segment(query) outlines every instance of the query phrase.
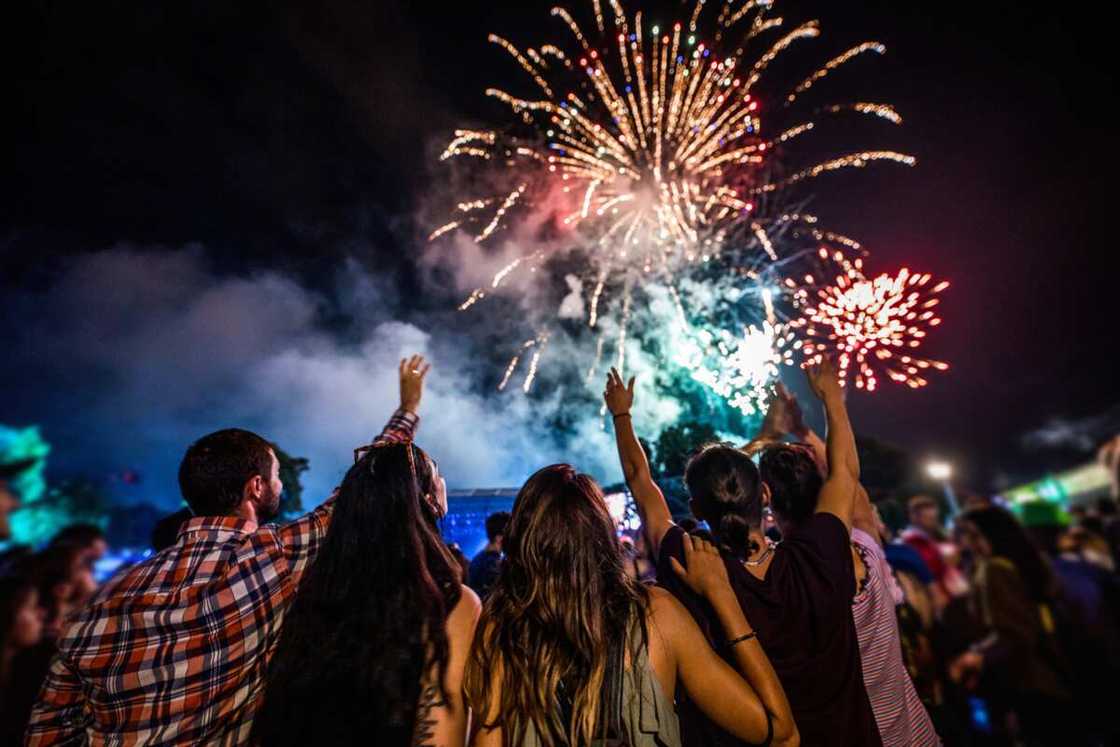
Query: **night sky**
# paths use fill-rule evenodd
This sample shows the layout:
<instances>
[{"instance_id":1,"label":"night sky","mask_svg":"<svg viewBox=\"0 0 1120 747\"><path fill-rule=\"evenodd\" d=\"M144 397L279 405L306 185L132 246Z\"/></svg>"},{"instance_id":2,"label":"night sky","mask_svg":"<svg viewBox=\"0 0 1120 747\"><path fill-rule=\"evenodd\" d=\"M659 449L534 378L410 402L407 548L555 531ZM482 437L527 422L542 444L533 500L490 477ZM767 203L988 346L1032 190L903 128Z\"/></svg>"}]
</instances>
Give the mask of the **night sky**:
<instances>
[{"instance_id":1,"label":"night sky","mask_svg":"<svg viewBox=\"0 0 1120 747\"><path fill-rule=\"evenodd\" d=\"M429 304L408 254L430 227L417 220L427 186L439 177L434 157L454 126L498 118L501 108L482 94L486 86L520 80L515 63L485 39L490 31L530 45L558 32L545 2L436 4L326 1L302 3L197 2L20 2L5 7L7 161L0 224L0 287L5 296L46 288L76 257L127 242L148 247L202 244L217 271L238 274L268 265L315 287L352 256L397 287L404 311ZM993 485L1087 458L1068 449L1029 450L1022 436L1059 418L1077 421L1099 415L1119 403L1115 328L1118 260L1114 237L1115 128L1106 112L1114 93L1111 59L1115 44L1100 17L1076 15L1053 4L785 1L778 6L790 22L820 17L824 33L806 60L820 61L868 38L886 43L887 55L858 63L839 88L865 100L893 102L905 119L904 127L857 141L914 153L920 162L913 170L885 166L829 177L814 208L829 226L862 240L885 271L909 264L953 281L943 306L944 325L930 338L929 353L954 365L921 393L893 387L853 400L858 429L923 453L951 458L977 485ZM55 387L8 369L0 422L25 424L50 409ZM1108 421L1088 424L1088 441L1102 438ZM68 386L87 385L79 371Z\"/></svg>"}]
</instances>

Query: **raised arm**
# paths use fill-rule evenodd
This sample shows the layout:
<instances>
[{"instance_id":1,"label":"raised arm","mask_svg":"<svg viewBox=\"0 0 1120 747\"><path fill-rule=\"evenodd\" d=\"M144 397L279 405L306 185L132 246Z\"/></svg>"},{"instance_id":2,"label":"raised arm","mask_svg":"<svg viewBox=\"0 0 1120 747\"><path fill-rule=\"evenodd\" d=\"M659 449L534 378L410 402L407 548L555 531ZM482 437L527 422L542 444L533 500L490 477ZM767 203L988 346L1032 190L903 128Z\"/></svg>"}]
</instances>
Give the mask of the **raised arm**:
<instances>
[{"instance_id":1,"label":"raised arm","mask_svg":"<svg viewBox=\"0 0 1120 747\"><path fill-rule=\"evenodd\" d=\"M711 719L741 738L756 744L766 742L767 731L771 732L772 744L782 746L799 744L799 736L788 701L780 682L756 635L747 620L729 582L725 563L715 546L698 537L687 537L684 543L686 565L682 567L675 557L670 560L675 572L693 591L707 599L715 611L735 658L736 664L745 681L734 682L714 662L727 667L703 641L689 644L685 651L680 675L690 695ZM692 661L701 650L713 660L704 664ZM736 693L746 700L745 704L736 704L732 699ZM700 675L685 671L695 664L700 670ZM746 692L737 693L740 684L746 685Z\"/></svg>"},{"instance_id":2,"label":"raised arm","mask_svg":"<svg viewBox=\"0 0 1120 747\"><path fill-rule=\"evenodd\" d=\"M829 471L820 495L817 511L831 513L839 518L850 531L859 481L860 469L855 440L838 377L832 363L826 358L819 363L806 369L807 378L814 393L824 404L828 429L826 445Z\"/></svg>"},{"instance_id":3,"label":"raised arm","mask_svg":"<svg viewBox=\"0 0 1120 747\"><path fill-rule=\"evenodd\" d=\"M371 445L411 441L414 437L419 424L419 407L423 392L424 381L430 367L421 355L414 355L407 359L401 359L399 367L399 406ZM301 517L280 527L277 531L277 538L286 555L296 564L297 571L314 555L328 530L333 511L334 495L332 494L322 505ZM371 446L364 446L355 450L355 460Z\"/></svg>"},{"instance_id":4,"label":"raised arm","mask_svg":"<svg viewBox=\"0 0 1120 747\"><path fill-rule=\"evenodd\" d=\"M651 555L656 559L662 538L673 524L668 505L661 490L653 480L648 460L635 432L631 415L635 380L633 376L626 385L616 369L612 368L608 375L604 395L605 402L612 415L620 461L624 477L637 505L646 537L650 545Z\"/></svg>"}]
</instances>

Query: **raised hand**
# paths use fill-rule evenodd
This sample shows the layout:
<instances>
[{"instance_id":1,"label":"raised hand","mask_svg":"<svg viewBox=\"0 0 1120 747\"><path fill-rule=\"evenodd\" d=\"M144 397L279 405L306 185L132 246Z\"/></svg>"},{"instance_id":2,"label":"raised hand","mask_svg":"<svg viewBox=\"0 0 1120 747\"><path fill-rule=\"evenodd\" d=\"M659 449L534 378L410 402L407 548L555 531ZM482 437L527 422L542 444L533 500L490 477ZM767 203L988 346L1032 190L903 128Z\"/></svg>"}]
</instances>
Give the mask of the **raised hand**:
<instances>
[{"instance_id":1,"label":"raised hand","mask_svg":"<svg viewBox=\"0 0 1120 747\"><path fill-rule=\"evenodd\" d=\"M810 365L805 368L807 380L814 394L821 400L826 403L835 398L842 399L843 394L840 382L834 365L829 358L824 357L817 363Z\"/></svg>"},{"instance_id":2,"label":"raised hand","mask_svg":"<svg viewBox=\"0 0 1120 747\"><path fill-rule=\"evenodd\" d=\"M634 394L635 377L631 377L628 384L624 384L622 378L616 369L612 367L607 376L606 388L603 394L606 405L614 417L629 413L632 406Z\"/></svg>"},{"instance_id":3,"label":"raised hand","mask_svg":"<svg viewBox=\"0 0 1120 747\"><path fill-rule=\"evenodd\" d=\"M725 564L718 550L714 545L699 537L688 535L683 544L686 566L682 567L676 558L671 558L671 564L676 575L698 594L709 598L718 592L731 590L729 579Z\"/></svg>"},{"instance_id":4,"label":"raised hand","mask_svg":"<svg viewBox=\"0 0 1120 747\"><path fill-rule=\"evenodd\" d=\"M399 367L400 399L400 408L417 414L422 397L425 377L430 369L430 366L422 355L414 355L406 359L401 359Z\"/></svg>"},{"instance_id":5,"label":"raised hand","mask_svg":"<svg viewBox=\"0 0 1120 747\"><path fill-rule=\"evenodd\" d=\"M807 430L803 420L803 415L796 397L779 381L769 402L769 406L759 434L760 438L774 440L779 439L788 434L801 434Z\"/></svg>"}]
</instances>

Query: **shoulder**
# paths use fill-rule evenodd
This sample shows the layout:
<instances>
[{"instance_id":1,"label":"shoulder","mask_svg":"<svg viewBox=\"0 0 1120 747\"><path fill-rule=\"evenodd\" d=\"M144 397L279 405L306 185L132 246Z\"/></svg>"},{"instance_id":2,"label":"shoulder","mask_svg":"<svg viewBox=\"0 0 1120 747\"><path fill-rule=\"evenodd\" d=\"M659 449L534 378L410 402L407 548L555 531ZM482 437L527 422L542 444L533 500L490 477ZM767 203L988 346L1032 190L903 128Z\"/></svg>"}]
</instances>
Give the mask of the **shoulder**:
<instances>
[{"instance_id":1,"label":"shoulder","mask_svg":"<svg viewBox=\"0 0 1120 747\"><path fill-rule=\"evenodd\" d=\"M847 552L851 537L843 521L833 514L826 512L819 512L814 514L807 520L793 531L783 541L783 545L796 547L800 545L825 546L831 549L842 549Z\"/></svg>"},{"instance_id":2,"label":"shoulder","mask_svg":"<svg viewBox=\"0 0 1120 747\"><path fill-rule=\"evenodd\" d=\"M867 554L878 559L884 557L884 552L882 547L877 539L868 533L861 529L853 527L851 531L851 541Z\"/></svg>"},{"instance_id":3,"label":"shoulder","mask_svg":"<svg viewBox=\"0 0 1120 747\"><path fill-rule=\"evenodd\" d=\"M481 613L481 601L477 594L467 586L461 586L459 599L449 615L447 624L450 634L469 635L473 636L473 632Z\"/></svg>"},{"instance_id":4,"label":"shoulder","mask_svg":"<svg viewBox=\"0 0 1120 747\"><path fill-rule=\"evenodd\" d=\"M673 593L659 586L649 587L649 600L648 617L659 630L665 633L672 634L684 624L692 622L692 618L689 612Z\"/></svg>"}]
</instances>

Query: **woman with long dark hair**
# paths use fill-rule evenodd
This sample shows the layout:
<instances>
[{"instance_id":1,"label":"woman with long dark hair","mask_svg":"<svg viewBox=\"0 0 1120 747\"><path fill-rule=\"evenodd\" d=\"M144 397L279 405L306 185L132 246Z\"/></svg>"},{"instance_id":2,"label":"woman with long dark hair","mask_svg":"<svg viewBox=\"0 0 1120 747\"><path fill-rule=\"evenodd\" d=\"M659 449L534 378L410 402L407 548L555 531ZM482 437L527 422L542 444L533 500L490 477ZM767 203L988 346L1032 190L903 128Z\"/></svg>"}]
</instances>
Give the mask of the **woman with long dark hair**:
<instances>
[{"instance_id":1,"label":"woman with long dark hair","mask_svg":"<svg viewBox=\"0 0 1120 747\"><path fill-rule=\"evenodd\" d=\"M709 717L742 740L754 744L797 745L797 731L777 678L729 588L724 567L715 548L699 539L690 544L684 563L674 566L680 579L708 599L725 626L727 651L745 675L745 680L710 648L696 624L669 593L640 585L628 574L621 546L601 490L593 479L564 464L539 469L518 492L504 542L505 560L487 603L467 669L466 692L477 721L473 743L477 747L496 745L627 745L631 747L669 747L681 744L673 697L679 689L685 691Z\"/></svg>"},{"instance_id":2,"label":"woman with long dark hair","mask_svg":"<svg viewBox=\"0 0 1120 747\"><path fill-rule=\"evenodd\" d=\"M970 556L973 569L969 606L972 618L979 624L981 637L951 663L948 671L953 680L980 689L998 699L997 706L1014 711L1023 738L1030 744L1080 744L1078 730L1082 724L1073 709L1071 668L1059 641L1056 616L1058 597L1057 581L1047 560L1032 543L1022 525L1008 511L994 506L967 511L956 519L956 532L962 546Z\"/></svg>"},{"instance_id":3,"label":"woman with long dark hair","mask_svg":"<svg viewBox=\"0 0 1120 747\"><path fill-rule=\"evenodd\" d=\"M370 447L349 470L337 494L332 523L313 565L307 572L285 618L277 648L268 668L263 705L254 720L252 739L262 745L349 744L407 745L412 744L464 744L467 721L460 680L480 606L477 596L461 584L461 571L438 533L437 521L446 511L446 493L433 460L412 443L392 443Z\"/></svg>"}]
</instances>

